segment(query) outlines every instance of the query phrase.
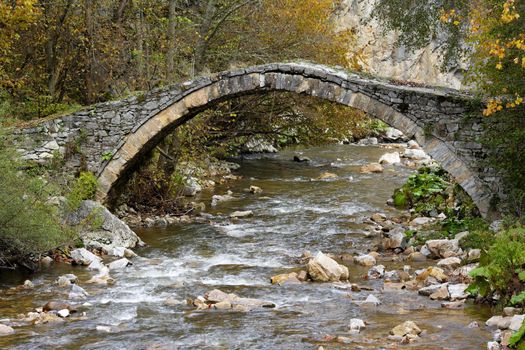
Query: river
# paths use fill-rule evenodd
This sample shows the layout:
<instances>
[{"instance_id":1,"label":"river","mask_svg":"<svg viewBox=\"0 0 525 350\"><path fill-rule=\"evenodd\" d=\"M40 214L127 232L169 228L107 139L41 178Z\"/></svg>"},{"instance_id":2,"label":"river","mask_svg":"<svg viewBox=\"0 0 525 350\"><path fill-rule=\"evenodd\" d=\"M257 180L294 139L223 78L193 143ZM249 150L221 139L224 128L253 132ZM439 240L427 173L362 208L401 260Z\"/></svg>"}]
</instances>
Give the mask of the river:
<instances>
[{"instance_id":1,"label":"river","mask_svg":"<svg viewBox=\"0 0 525 350\"><path fill-rule=\"evenodd\" d=\"M487 308L469 304L462 310L441 309L440 303L418 295L413 291L382 291L383 280L363 280L368 269L349 264L351 282L372 287L374 291L353 292L331 283L271 284L270 276L300 268L298 258L303 251L334 253L363 253L372 246L375 236L366 235L366 219L374 212L396 212L385 204L395 188L401 185L413 170L400 166L388 168L381 174L359 174L359 166L376 161L386 150L377 146L333 145L301 149L301 153L313 160L307 164L290 161L298 150L288 150L274 155L250 156L238 161L243 166L235 173L243 179L216 186L215 194L224 194L229 188L236 198L210 208L211 193L200 194L211 215L210 222L135 230L149 246L135 250L139 255L125 271L111 273L117 281L113 286L99 287L83 284L92 274L84 268L57 264L30 277L36 286L31 290L13 291L5 288L22 283L27 276L2 273L1 280L3 290L0 295L0 318L14 318L52 300L64 300L68 293L52 283L58 275L74 272L89 293L86 306L79 307L87 315L58 324L16 327L16 335L0 337L0 348L25 349L314 349L321 345L326 349L398 349L400 345L387 339L389 329L407 320L415 321L424 332L419 340L405 347L412 349L446 349L477 350L485 347L490 335L483 324L491 312ZM251 312L199 311L185 304L167 306L164 302L169 298L184 301L216 288L239 295L273 301L277 308ZM349 334L348 325L351 318L361 318L369 324L360 334ZM364 307L355 302L365 299L371 292L383 302L378 307ZM228 215L237 210L252 210L255 216L231 222ZM348 336L353 343L343 344L322 341L326 334ZM380 261L387 269L400 268L405 264L385 255ZM264 192L256 196L244 190L252 184L261 187ZM326 171L338 174L337 179L313 180ZM96 325L111 326L111 333L96 331ZM467 327L474 320L483 326L477 328Z\"/></svg>"}]
</instances>

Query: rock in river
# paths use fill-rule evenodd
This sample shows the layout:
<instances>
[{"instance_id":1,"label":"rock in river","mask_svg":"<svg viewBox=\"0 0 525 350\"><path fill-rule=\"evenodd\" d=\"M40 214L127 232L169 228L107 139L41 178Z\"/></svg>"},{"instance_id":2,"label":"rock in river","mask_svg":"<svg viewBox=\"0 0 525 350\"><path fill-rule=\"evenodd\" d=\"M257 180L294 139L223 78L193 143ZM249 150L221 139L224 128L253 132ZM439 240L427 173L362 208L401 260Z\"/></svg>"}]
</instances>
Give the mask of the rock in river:
<instances>
[{"instance_id":1,"label":"rock in river","mask_svg":"<svg viewBox=\"0 0 525 350\"><path fill-rule=\"evenodd\" d=\"M11 335L9 334L14 334L15 332L13 328L2 324L0 324L0 336Z\"/></svg>"},{"instance_id":2,"label":"rock in river","mask_svg":"<svg viewBox=\"0 0 525 350\"><path fill-rule=\"evenodd\" d=\"M198 303L193 302L201 309L209 308L224 309L231 309L237 311L249 311L256 308L274 308L276 305L272 302L256 299L239 297L238 295L231 293L229 294L216 289L206 293L203 299L202 297L197 298Z\"/></svg>"},{"instance_id":3,"label":"rock in river","mask_svg":"<svg viewBox=\"0 0 525 350\"><path fill-rule=\"evenodd\" d=\"M334 282L342 280L347 280L349 277L349 272L347 267L339 264L334 260L327 256L321 252L318 252L316 256L312 259L308 261L307 266L307 271L311 279L316 282Z\"/></svg>"},{"instance_id":4,"label":"rock in river","mask_svg":"<svg viewBox=\"0 0 525 350\"><path fill-rule=\"evenodd\" d=\"M114 215L100 203L89 200L81 202L79 209L69 215L66 220L68 225L78 227L80 237L86 247L95 249L102 248L105 252L109 252L113 247L119 247L132 248L138 246L145 245L142 241L126 224Z\"/></svg>"},{"instance_id":5,"label":"rock in river","mask_svg":"<svg viewBox=\"0 0 525 350\"><path fill-rule=\"evenodd\" d=\"M397 336L401 336L402 337L409 334L412 335L419 335L422 331L417 325L415 322L411 321L406 321L401 324L393 328L390 332L390 334Z\"/></svg>"},{"instance_id":6,"label":"rock in river","mask_svg":"<svg viewBox=\"0 0 525 350\"><path fill-rule=\"evenodd\" d=\"M372 255L366 254L368 255L361 255L354 258L354 262L360 265L365 266L374 266L376 263L376 259Z\"/></svg>"}]
</instances>

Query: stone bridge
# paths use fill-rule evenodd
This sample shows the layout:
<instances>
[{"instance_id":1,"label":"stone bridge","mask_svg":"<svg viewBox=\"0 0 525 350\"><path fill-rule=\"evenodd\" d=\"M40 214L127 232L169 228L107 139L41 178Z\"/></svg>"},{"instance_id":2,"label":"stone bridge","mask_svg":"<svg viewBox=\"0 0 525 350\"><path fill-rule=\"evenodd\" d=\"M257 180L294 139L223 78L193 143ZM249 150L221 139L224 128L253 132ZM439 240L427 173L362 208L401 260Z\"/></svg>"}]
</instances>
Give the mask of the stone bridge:
<instances>
[{"instance_id":1,"label":"stone bridge","mask_svg":"<svg viewBox=\"0 0 525 350\"><path fill-rule=\"evenodd\" d=\"M383 121L417 141L428 154L441 164L472 198L484 216L489 212L489 204L495 180L491 180L478 162L485 154L477 140L481 134L480 105L476 106L468 96L450 89L405 86L389 81L362 76L309 63L276 63L234 70L196 79L182 84L157 89L140 96L131 97L120 101L97 104L79 112L45 121L17 131L18 145L25 159L45 162L54 157L62 160L63 169L70 171L86 169L96 174L99 180L98 199L107 202L118 192L118 188L125 182L144 156L175 128L217 103L234 97L271 91L284 91L308 95L335 102L361 110Z\"/></svg>"}]
</instances>

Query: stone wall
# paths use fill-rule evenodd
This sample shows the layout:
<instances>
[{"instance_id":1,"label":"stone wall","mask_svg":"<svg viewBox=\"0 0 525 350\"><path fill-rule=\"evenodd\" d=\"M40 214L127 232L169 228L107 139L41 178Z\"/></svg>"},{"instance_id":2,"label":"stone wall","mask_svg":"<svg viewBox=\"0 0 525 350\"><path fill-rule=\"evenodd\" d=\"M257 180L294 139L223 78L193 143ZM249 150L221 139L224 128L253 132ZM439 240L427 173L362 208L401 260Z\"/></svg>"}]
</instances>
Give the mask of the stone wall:
<instances>
[{"instance_id":1,"label":"stone wall","mask_svg":"<svg viewBox=\"0 0 525 350\"><path fill-rule=\"evenodd\" d=\"M100 182L99 200L108 200L140 162L141 158L157 145L169 132L203 110L219 102L236 96L274 91L287 91L314 96L363 110L416 139L429 154L445 168L471 196L482 212L487 213L489 209L490 192L485 172L478 162L483 156L482 147L477 141L481 133L479 106L475 107L469 97L454 90L394 85L390 82L331 69L327 67L305 63L290 63L286 64L271 64L224 72L178 85L155 90L143 96L132 97L121 101L99 104L79 112L44 122L17 132L19 148L24 158L44 163L54 156L64 157L64 171L75 171L84 168L97 174ZM466 117L472 112L476 113L474 117Z\"/></svg>"}]
</instances>

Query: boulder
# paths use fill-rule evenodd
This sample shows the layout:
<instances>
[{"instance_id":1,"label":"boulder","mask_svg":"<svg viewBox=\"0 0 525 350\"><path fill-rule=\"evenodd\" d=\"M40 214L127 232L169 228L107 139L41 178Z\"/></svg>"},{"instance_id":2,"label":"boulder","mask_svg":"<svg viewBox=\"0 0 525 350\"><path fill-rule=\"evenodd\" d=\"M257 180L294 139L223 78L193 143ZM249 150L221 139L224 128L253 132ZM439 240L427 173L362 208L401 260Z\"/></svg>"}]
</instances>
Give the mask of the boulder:
<instances>
[{"instance_id":1,"label":"boulder","mask_svg":"<svg viewBox=\"0 0 525 350\"><path fill-rule=\"evenodd\" d=\"M59 310L57 313L58 316L64 318L68 317L70 315L70 311L67 309L61 309L63 310Z\"/></svg>"},{"instance_id":2,"label":"boulder","mask_svg":"<svg viewBox=\"0 0 525 350\"><path fill-rule=\"evenodd\" d=\"M66 221L68 225L77 227L81 238L85 247L97 249L102 248L105 252L109 252L113 247L120 247L131 248L144 245L141 239L122 221L114 215L100 203L90 200L86 200L81 203L79 208L74 212L68 215Z\"/></svg>"},{"instance_id":3,"label":"boulder","mask_svg":"<svg viewBox=\"0 0 525 350\"><path fill-rule=\"evenodd\" d=\"M302 163L305 162L309 162L311 161L310 158L304 156L298 155L294 155L293 160L294 162L298 162Z\"/></svg>"},{"instance_id":4,"label":"boulder","mask_svg":"<svg viewBox=\"0 0 525 350\"><path fill-rule=\"evenodd\" d=\"M401 163L401 161L400 156L398 152L393 152L391 153L387 153L381 156L379 160L379 163L382 164L397 164Z\"/></svg>"},{"instance_id":5,"label":"boulder","mask_svg":"<svg viewBox=\"0 0 525 350\"><path fill-rule=\"evenodd\" d=\"M361 303L366 304L367 304L375 306L379 306L381 303L381 302L378 298L371 294L369 294L367 298Z\"/></svg>"},{"instance_id":6,"label":"boulder","mask_svg":"<svg viewBox=\"0 0 525 350\"><path fill-rule=\"evenodd\" d=\"M403 157L406 158L413 160L421 160L430 159L430 158L423 150L419 149L411 149L409 148L404 151Z\"/></svg>"},{"instance_id":7,"label":"boulder","mask_svg":"<svg viewBox=\"0 0 525 350\"><path fill-rule=\"evenodd\" d=\"M350 320L349 328L351 332L354 332L359 333L361 330L362 329L366 328L365 322L363 320L355 318L354 318Z\"/></svg>"},{"instance_id":8,"label":"boulder","mask_svg":"<svg viewBox=\"0 0 525 350\"><path fill-rule=\"evenodd\" d=\"M409 334L412 335L417 335L421 334L422 330L418 327L416 323L412 321L406 321L401 324L393 328L390 332L391 335L403 337Z\"/></svg>"},{"instance_id":9,"label":"boulder","mask_svg":"<svg viewBox=\"0 0 525 350\"><path fill-rule=\"evenodd\" d=\"M95 261L101 262L101 258L84 248L80 248L72 251L71 251L70 255L73 262L79 265L83 265L88 266Z\"/></svg>"},{"instance_id":10,"label":"boulder","mask_svg":"<svg viewBox=\"0 0 525 350\"><path fill-rule=\"evenodd\" d=\"M375 137L368 137L370 138L365 138L358 141L358 145L377 145L378 143L378 139Z\"/></svg>"},{"instance_id":11,"label":"boulder","mask_svg":"<svg viewBox=\"0 0 525 350\"><path fill-rule=\"evenodd\" d=\"M388 127L386 130L384 137L386 139L390 141L397 141L404 138L404 136L403 132L399 130L392 127Z\"/></svg>"},{"instance_id":12,"label":"boulder","mask_svg":"<svg viewBox=\"0 0 525 350\"><path fill-rule=\"evenodd\" d=\"M260 187L256 186L253 186L253 185L249 187L249 192L253 194L258 194L263 193L263 191Z\"/></svg>"},{"instance_id":13,"label":"boulder","mask_svg":"<svg viewBox=\"0 0 525 350\"><path fill-rule=\"evenodd\" d=\"M512 331L516 332L519 330L523 323L525 316L525 315L514 315L512 317L508 328Z\"/></svg>"},{"instance_id":14,"label":"boulder","mask_svg":"<svg viewBox=\"0 0 525 350\"><path fill-rule=\"evenodd\" d=\"M68 298L74 300L86 299L87 295L88 296L90 295L81 287L75 284L74 283L71 287L70 294L69 292Z\"/></svg>"},{"instance_id":15,"label":"boulder","mask_svg":"<svg viewBox=\"0 0 525 350\"><path fill-rule=\"evenodd\" d=\"M42 309L44 312L53 311L57 311L65 309L69 310L71 312L76 312L76 308L70 304L62 302L60 302L50 301L44 305Z\"/></svg>"},{"instance_id":16,"label":"boulder","mask_svg":"<svg viewBox=\"0 0 525 350\"><path fill-rule=\"evenodd\" d=\"M280 285L286 283L297 283L301 282L298 277L298 274L295 272L291 272L293 273L281 274L271 277L271 283L274 284L278 284Z\"/></svg>"},{"instance_id":17,"label":"boulder","mask_svg":"<svg viewBox=\"0 0 525 350\"><path fill-rule=\"evenodd\" d=\"M15 333L14 329L12 327L1 324L0 325L0 336L3 336L13 334Z\"/></svg>"},{"instance_id":18,"label":"boulder","mask_svg":"<svg viewBox=\"0 0 525 350\"><path fill-rule=\"evenodd\" d=\"M349 272L347 267L339 264L334 260L322 253L323 252L318 252L314 258L309 260L306 266L308 274L313 281L318 282L334 282L342 280L347 280L349 277Z\"/></svg>"},{"instance_id":19,"label":"boulder","mask_svg":"<svg viewBox=\"0 0 525 350\"><path fill-rule=\"evenodd\" d=\"M419 149L421 148L417 142L413 140L411 140L407 143L407 147L410 149Z\"/></svg>"},{"instance_id":20,"label":"boulder","mask_svg":"<svg viewBox=\"0 0 525 350\"><path fill-rule=\"evenodd\" d=\"M382 173L384 170L383 166L381 164L377 163L372 163L365 165L361 166L360 171L360 172L365 174L374 173Z\"/></svg>"},{"instance_id":21,"label":"boulder","mask_svg":"<svg viewBox=\"0 0 525 350\"><path fill-rule=\"evenodd\" d=\"M407 239L403 232L399 230L393 230L395 231L385 232L383 234L383 238L381 242L381 244L382 248L386 250L390 249L394 250L395 249L403 249L406 247L406 243Z\"/></svg>"},{"instance_id":22,"label":"boulder","mask_svg":"<svg viewBox=\"0 0 525 350\"><path fill-rule=\"evenodd\" d=\"M504 329L508 329L511 323L512 319L512 317L493 316L485 322L488 327L493 327L504 330Z\"/></svg>"},{"instance_id":23,"label":"boulder","mask_svg":"<svg viewBox=\"0 0 525 350\"><path fill-rule=\"evenodd\" d=\"M418 294L425 296L429 296L435 293L439 290L443 288L447 288L448 284L449 283L444 283L442 284L432 285L425 287L422 288L418 290Z\"/></svg>"},{"instance_id":24,"label":"boulder","mask_svg":"<svg viewBox=\"0 0 525 350\"><path fill-rule=\"evenodd\" d=\"M235 198L232 196L234 192L228 191L227 194L223 195L213 195L212 198L211 204L212 206L216 206L218 203L226 201L232 200Z\"/></svg>"},{"instance_id":25,"label":"boulder","mask_svg":"<svg viewBox=\"0 0 525 350\"><path fill-rule=\"evenodd\" d=\"M223 309L232 309L238 311L249 311L256 308L274 308L276 305L272 302L249 298L243 298L236 295L232 293L228 294L216 289L211 291L210 291L205 294L204 300L197 298L197 300L209 306L207 308L215 307Z\"/></svg>"},{"instance_id":26,"label":"boulder","mask_svg":"<svg viewBox=\"0 0 525 350\"><path fill-rule=\"evenodd\" d=\"M387 219L386 215L382 213L375 213L369 218L373 221L377 223L381 223L386 221Z\"/></svg>"},{"instance_id":27,"label":"boulder","mask_svg":"<svg viewBox=\"0 0 525 350\"><path fill-rule=\"evenodd\" d=\"M109 270L120 270L132 265L133 265L132 262L125 258L120 258L122 259L116 260L114 261L109 264Z\"/></svg>"},{"instance_id":28,"label":"boulder","mask_svg":"<svg viewBox=\"0 0 525 350\"><path fill-rule=\"evenodd\" d=\"M376 259L372 255L366 254L368 255L361 255L354 258L354 262L362 266L372 266L376 264Z\"/></svg>"},{"instance_id":29,"label":"boulder","mask_svg":"<svg viewBox=\"0 0 525 350\"><path fill-rule=\"evenodd\" d=\"M419 252L414 252L410 254L407 259L412 262L423 262L427 260L427 258L423 253Z\"/></svg>"}]
</instances>

